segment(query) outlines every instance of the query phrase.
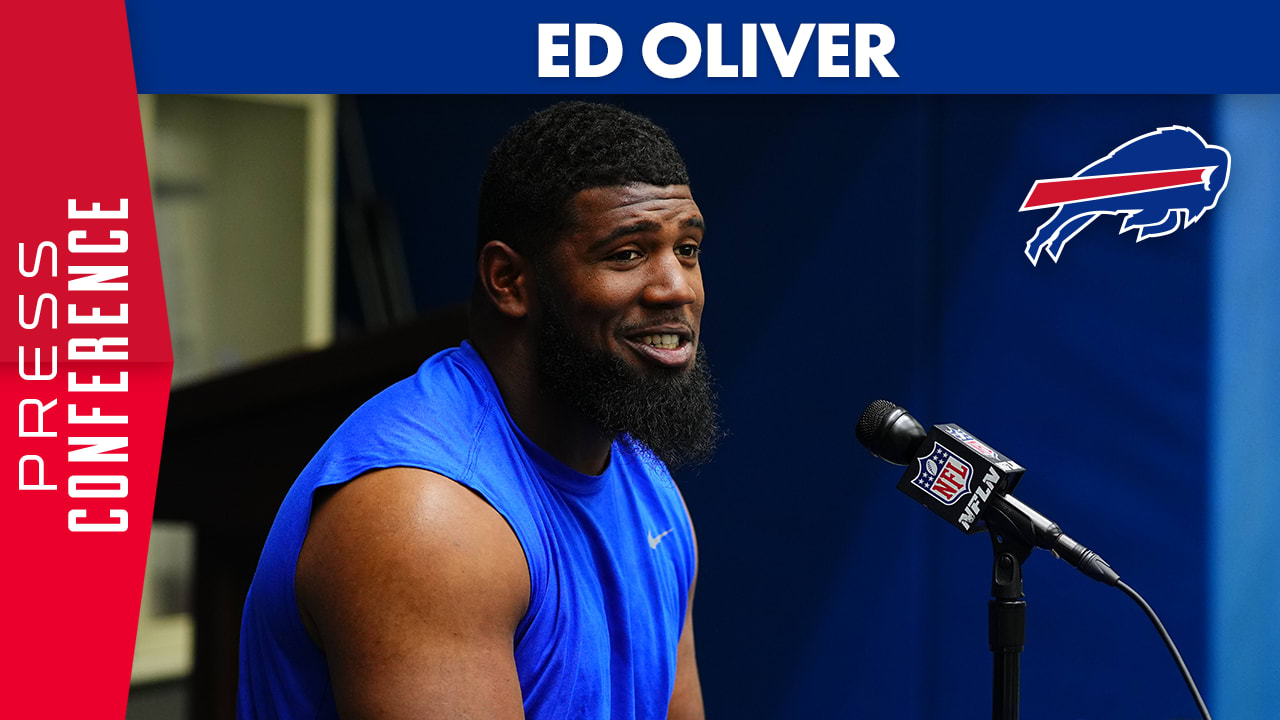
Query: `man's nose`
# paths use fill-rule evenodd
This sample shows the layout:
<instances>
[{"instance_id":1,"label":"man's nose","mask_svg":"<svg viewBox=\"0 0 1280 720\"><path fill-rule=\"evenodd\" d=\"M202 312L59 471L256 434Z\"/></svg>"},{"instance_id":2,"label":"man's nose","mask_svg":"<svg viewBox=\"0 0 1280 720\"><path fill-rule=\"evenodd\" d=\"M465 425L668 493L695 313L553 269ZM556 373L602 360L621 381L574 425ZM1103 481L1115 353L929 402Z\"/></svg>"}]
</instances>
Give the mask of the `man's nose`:
<instances>
[{"instance_id":1,"label":"man's nose","mask_svg":"<svg viewBox=\"0 0 1280 720\"><path fill-rule=\"evenodd\" d=\"M698 279L696 268L686 267L675 254L665 257L652 263L652 273L644 290L642 299L646 304L658 306L676 307L694 303L697 298L697 289L695 285Z\"/></svg>"}]
</instances>

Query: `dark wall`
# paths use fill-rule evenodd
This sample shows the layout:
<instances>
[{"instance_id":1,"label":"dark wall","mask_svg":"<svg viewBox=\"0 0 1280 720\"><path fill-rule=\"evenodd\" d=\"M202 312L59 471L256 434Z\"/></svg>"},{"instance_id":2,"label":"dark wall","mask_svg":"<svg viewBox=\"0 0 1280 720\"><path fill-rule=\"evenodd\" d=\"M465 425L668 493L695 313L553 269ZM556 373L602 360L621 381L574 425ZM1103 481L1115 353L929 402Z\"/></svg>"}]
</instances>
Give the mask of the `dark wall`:
<instances>
[{"instance_id":1,"label":"dark wall","mask_svg":"<svg viewBox=\"0 0 1280 720\"><path fill-rule=\"evenodd\" d=\"M990 712L986 614L991 555L986 537L965 537L894 490L898 471L866 454L852 438L852 427L865 403L882 396L909 407L924 423L955 421L1029 468L1017 494L1108 558L1158 609L1193 669L1205 667L1205 500L1209 233L1213 214L1188 230L1136 244L1113 217L1102 217L1068 244L1059 262L1028 263L1022 246L1051 211L1016 212L1034 179L1070 175L1132 137L1176 123L1212 136L1210 99L1185 97L644 97L604 98L650 116L669 131L687 158L696 198L709 224L703 267L708 299L703 328L730 434L713 463L678 477L698 528L701 562L696 614L699 662L709 712L718 717L986 717ZM360 97L358 103L378 190L396 210L419 308L464 301L471 283L476 191L488 150L506 128L554 99L541 97ZM1131 601L1040 553L1027 565L1028 626L1021 678L1026 717L1189 717L1195 712L1159 639ZM341 280L340 315L358 316L348 279Z\"/></svg>"}]
</instances>

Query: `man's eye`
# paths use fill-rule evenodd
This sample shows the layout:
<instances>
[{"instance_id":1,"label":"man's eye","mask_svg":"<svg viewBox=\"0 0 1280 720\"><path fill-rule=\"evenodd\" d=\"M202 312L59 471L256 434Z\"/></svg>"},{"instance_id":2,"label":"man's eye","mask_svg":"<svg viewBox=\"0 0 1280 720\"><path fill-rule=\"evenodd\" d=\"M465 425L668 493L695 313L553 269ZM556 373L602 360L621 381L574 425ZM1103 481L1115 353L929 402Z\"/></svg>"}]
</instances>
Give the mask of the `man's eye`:
<instances>
[{"instance_id":1,"label":"man's eye","mask_svg":"<svg viewBox=\"0 0 1280 720\"><path fill-rule=\"evenodd\" d=\"M640 254L639 251L632 249L627 249L616 252L608 257L609 260L624 261L631 261L639 258Z\"/></svg>"},{"instance_id":2,"label":"man's eye","mask_svg":"<svg viewBox=\"0 0 1280 720\"><path fill-rule=\"evenodd\" d=\"M676 248L676 253L682 256L689 257L696 257L700 255L701 251L700 246L692 243L687 243Z\"/></svg>"}]
</instances>

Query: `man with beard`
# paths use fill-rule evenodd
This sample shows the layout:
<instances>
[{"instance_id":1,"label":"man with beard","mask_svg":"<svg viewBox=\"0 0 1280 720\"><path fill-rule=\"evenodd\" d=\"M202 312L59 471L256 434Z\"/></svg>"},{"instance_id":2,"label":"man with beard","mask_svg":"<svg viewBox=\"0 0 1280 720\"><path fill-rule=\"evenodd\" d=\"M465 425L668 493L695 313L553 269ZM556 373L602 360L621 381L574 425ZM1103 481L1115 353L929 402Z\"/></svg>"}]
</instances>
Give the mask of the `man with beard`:
<instances>
[{"instance_id":1,"label":"man with beard","mask_svg":"<svg viewBox=\"0 0 1280 720\"><path fill-rule=\"evenodd\" d=\"M704 298L699 263L705 223L691 195L684 163L664 131L646 119L609 106L570 102L544 110L510 131L492 152L480 193L476 278L470 341L430 358L417 373L367 402L334 434L297 480L277 516L247 599L241 633L240 718L695 718L704 717L694 651L692 607L697 562L693 526L666 467L707 460L716 437L715 413L699 331Z\"/></svg>"}]
</instances>

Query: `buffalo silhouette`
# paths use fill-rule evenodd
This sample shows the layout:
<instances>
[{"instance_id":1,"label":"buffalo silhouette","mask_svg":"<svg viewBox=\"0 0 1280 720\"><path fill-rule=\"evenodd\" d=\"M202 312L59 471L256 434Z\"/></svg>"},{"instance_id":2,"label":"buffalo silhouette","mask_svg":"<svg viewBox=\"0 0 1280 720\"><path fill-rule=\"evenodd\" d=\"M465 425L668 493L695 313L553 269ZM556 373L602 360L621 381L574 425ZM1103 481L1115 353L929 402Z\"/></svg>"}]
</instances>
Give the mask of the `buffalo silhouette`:
<instances>
[{"instance_id":1,"label":"buffalo silhouette","mask_svg":"<svg viewBox=\"0 0 1280 720\"><path fill-rule=\"evenodd\" d=\"M1199 134L1187 127L1173 126L1158 129L1127 142L1078 172L1073 177L1127 174L1186 168L1206 168L1200 184L1139 192L1063 203L1026 243L1025 254L1034 266L1043 250L1056 264L1066 243L1100 215L1125 215L1119 232L1138 229L1137 241L1168 234L1194 223L1216 205L1230 175L1230 155L1223 147L1207 144Z\"/></svg>"}]
</instances>

